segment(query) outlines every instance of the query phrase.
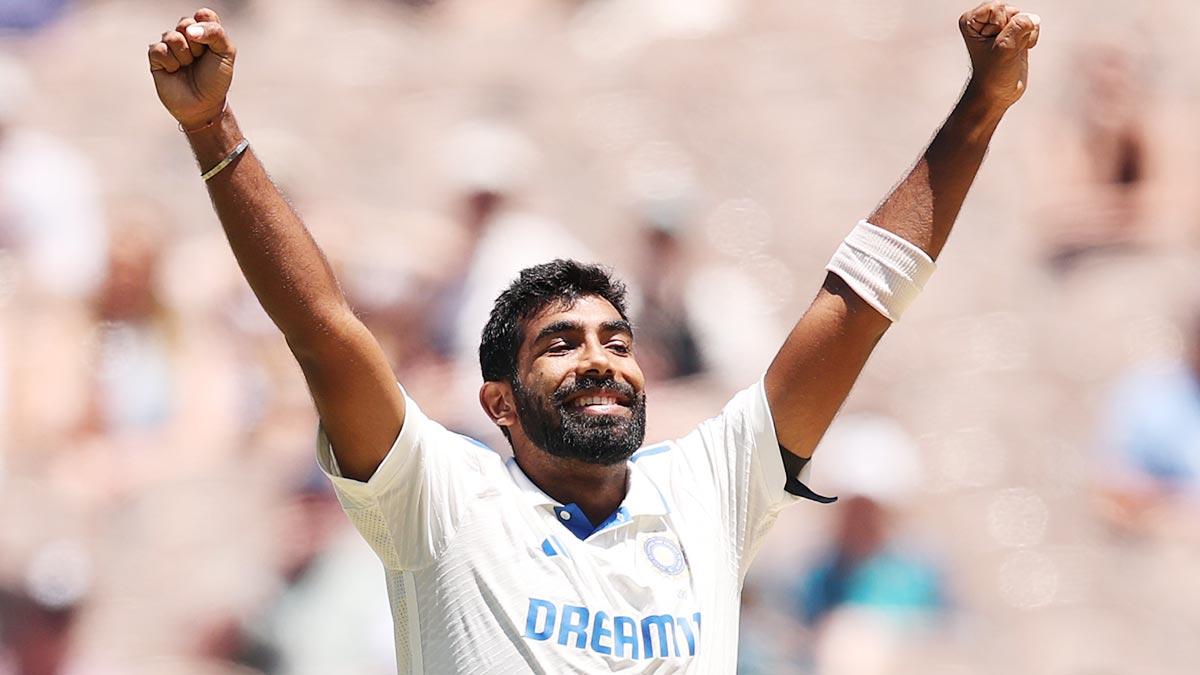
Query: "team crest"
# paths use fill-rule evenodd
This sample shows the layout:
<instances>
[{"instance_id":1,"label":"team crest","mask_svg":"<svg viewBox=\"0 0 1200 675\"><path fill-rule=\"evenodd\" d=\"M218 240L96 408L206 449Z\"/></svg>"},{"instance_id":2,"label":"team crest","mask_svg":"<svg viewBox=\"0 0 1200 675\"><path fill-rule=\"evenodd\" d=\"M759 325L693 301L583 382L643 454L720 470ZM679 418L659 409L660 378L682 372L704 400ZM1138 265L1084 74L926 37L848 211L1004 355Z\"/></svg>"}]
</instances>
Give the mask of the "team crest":
<instances>
[{"instance_id":1,"label":"team crest","mask_svg":"<svg viewBox=\"0 0 1200 675\"><path fill-rule=\"evenodd\" d=\"M665 574L673 576L679 574L685 569L686 565L684 554L675 542L665 537L657 536L647 539L644 545L645 554L654 567Z\"/></svg>"}]
</instances>

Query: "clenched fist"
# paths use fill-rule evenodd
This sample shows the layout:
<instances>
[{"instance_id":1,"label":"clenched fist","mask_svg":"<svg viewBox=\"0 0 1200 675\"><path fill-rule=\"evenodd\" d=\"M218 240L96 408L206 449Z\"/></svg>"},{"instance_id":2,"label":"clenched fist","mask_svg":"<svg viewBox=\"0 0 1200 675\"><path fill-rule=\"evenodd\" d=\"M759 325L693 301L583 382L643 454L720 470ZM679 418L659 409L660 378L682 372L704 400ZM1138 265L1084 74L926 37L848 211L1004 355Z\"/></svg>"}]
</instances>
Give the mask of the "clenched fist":
<instances>
[{"instance_id":1,"label":"clenched fist","mask_svg":"<svg viewBox=\"0 0 1200 675\"><path fill-rule=\"evenodd\" d=\"M219 116L223 111L228 90L232 81L236 50L228 38L217 14L209 9L200 9L191 17L183 17L173 29L163 33L161 39L149 46L148 55L151 72L159 98L170 114L186 129L201 127Z\"/></svg>"},{"instance_id":2,"label":"clenched fist","mask_svg":"<svg viewBox=\"0 0 1200 675\"><path fill-rule=\"evenodd\" d=\"M1022 12L1008 3L996 0L984 3L962 15L958 21L972 62L973 73L968 91L984 97L990 102L1006 108L1016 102L1025 91L1028 74L1028 51L1036 45L1040 34L1040 18L1035 14Z\"/></svg>"}]
</instances>

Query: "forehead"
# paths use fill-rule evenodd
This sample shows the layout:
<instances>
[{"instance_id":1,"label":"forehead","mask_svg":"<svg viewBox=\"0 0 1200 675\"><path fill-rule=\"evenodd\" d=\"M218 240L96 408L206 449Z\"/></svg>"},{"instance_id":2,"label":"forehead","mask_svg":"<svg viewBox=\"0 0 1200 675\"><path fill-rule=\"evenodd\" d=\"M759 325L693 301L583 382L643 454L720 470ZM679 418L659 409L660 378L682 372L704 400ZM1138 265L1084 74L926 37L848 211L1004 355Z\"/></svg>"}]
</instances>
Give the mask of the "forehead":
<instances>
[{"instance_id":1,"label":"forehead","mask_svg":"<svg viewBox=\"0 0 1200 675\"><path fill-rule=\"evenodd\" d=\"M597 328L606 323L623 320L622 316L612 304L603 298L593 295L586 295L570 303L558 302L551 304L525 322L523 333L524 338L534 337L546 327L563 322L575 323L587 328Z\"/></svg>"}]
</instances>

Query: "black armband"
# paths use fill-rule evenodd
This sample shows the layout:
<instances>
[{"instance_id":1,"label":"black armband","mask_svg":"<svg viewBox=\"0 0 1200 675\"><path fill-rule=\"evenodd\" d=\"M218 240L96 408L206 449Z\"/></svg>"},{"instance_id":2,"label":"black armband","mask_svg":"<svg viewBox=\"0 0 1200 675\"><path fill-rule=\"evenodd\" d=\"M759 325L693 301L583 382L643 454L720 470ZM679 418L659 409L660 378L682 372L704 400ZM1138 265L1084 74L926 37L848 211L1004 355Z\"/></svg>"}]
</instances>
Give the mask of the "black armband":
<instances>
[{"instance_id":1,"label":"black armband","mask_svg":"<svg viewBox=\"0 0 1200 675\"><path fill-rule=\"evenodd\" d=\"M798 477L803 468L809 463L810 458L799 457L787 450L784 446L780 445L785 469L787 476L784 489L788 494L824 504L836 502L838 498L820 495L801 482Z\"/></svg>"}]
</instances>

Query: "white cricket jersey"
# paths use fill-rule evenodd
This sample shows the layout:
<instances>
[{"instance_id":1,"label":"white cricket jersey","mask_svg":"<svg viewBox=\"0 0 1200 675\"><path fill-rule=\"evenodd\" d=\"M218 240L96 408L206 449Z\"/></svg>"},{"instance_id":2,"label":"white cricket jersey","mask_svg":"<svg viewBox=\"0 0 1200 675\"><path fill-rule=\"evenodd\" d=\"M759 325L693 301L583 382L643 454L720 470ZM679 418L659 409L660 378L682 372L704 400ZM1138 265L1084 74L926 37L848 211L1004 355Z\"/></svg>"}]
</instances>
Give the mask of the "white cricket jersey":
<instances>
[{"instance_id":1,"label":"white cricket jersey","mask_svg":"<svg viewBox=\"0 0 1200 675\"><path fill-rule=\"evenodd\" d=\"M761 380L735 396L720 413L683 438L643 448L631 457L626 499L609 520L594 526L575 505L561 505L538 489L513 461L429 419L410 398L403 428L385 459L367 484L341 477L324 432L318 439L319 462L332 481L345 511L384 563L394 622L399 673L733 673L736 665L741 587L751 559L780 509L798 499L784 490L786 476Z\"/></svg>"}]
</instances>

